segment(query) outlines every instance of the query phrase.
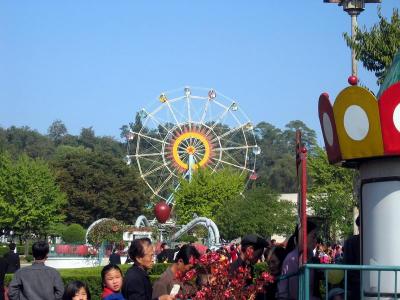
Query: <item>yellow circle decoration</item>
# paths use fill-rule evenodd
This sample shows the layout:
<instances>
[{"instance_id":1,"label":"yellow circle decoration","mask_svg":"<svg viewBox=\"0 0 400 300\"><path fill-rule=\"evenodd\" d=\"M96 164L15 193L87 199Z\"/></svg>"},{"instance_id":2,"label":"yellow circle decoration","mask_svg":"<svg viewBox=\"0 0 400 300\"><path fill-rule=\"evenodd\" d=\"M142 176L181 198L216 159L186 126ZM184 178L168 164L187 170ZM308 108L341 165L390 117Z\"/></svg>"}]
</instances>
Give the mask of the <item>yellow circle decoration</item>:
<instances>
[{"instance_id":1,"label":"yellow circle decoration","mask_svg":"<svg viewBox=\"0 0 400 300\"><path fill-rule=\"evenodd\" d=\"M382 156L384 152L383 147L381 128L378 103L373 94L364 88L356 86L352 86L346 88L339 93L333 106L334 115L340 148L343 159L355 159L367 157Z\"/></svg>"},{"instance_id":2,"label":"yellow circle decoration","mask_svg":"<svg viewBox=\"0 0 400 300\"><path fill-rule=\"evenodd\" d=\"M179 147L184 140L192 138L198 140L203 144L204 148L204 155L202 159L198 163L193 166L195 169L199 167L203 166L208 162L210 158L211 150L210 144L206 136L198 132L192 131L188 131L190 132L185 132L180 135L174 140L172 148L172 155L175 162L182 168L186 170L189 168L188 164L181 160L178 151ZM186 153L193 155L197 149L192 145L190 145L185 148Z\"/></svg>"}]
</instances>

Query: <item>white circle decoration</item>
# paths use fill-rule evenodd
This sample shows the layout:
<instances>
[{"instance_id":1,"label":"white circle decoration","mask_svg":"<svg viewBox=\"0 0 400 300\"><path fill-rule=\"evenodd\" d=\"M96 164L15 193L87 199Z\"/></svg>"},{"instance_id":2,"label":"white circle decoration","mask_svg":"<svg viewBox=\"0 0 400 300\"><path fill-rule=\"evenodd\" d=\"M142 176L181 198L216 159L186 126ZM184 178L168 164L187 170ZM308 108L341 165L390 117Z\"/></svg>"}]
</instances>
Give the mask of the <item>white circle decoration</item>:
<instances>
[{"instance_id":1,"label":"white circle decoration","mask_svg":"<svg viewBox=\"0 0 400 300\"><path fill-rule=\"evenodd\" d=\"M350 105L346 110L344 116L344 127L346 132L350 138L354 140L359 141L363 140L367 136L369 129L369 122L368 117L364 109L357 105Z\"/></svg>"},{"instance_id":2,"label":"white circle decoration","mask_svg":"<svg viewBox=\"0 0 400 300\"><path fill-rule=\"evenodd\" d=\"M400 132L400 102L396 107L393 113L393 122L398 132Z\"/></svg>"},{"instance_id":3,"label":"white circle decoration","mask_svg":"<svg viewBox=\"0 0 400 300\"><path fill-rule=\"evenodd\" d=\"M333 145L333 131L331 122L328 114L327 113L323 113L323 129L326 140L330 147L331 146Z\"/></svg>"}]
</instances>

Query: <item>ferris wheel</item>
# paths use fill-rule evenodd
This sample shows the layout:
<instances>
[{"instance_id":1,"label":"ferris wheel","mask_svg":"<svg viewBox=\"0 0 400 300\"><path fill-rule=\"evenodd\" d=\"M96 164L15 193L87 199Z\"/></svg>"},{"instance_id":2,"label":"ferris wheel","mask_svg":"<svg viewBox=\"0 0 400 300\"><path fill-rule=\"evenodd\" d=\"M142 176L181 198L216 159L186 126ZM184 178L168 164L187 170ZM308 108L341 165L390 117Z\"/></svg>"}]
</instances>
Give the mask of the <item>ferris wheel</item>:
<instances>
[{"instance_id":1,"label":"ferris wheel","mask_svg":"<svg viewBox=\"0 0 400 300\"><path fill-rule=\"evenodd\" d=\"M177 90L161 93L158 98L158 104L151 109L142 109L138 114L140 122L136 121L136 128L132 128L127 135L127 150L126 163L131 164L135 159L141 177L153 193L153 197L162 199L171 205L173 201L173 192L179 187L179 183L182 178L190 180L194 171L199 168L209 168L213 173L226 167L236 170L250 179L256 179L255 167L256 158L260 153L260 148L257 144L252 124L236 101L212 89L196 88L185 87Z\"/></svg>"}]
</instances>

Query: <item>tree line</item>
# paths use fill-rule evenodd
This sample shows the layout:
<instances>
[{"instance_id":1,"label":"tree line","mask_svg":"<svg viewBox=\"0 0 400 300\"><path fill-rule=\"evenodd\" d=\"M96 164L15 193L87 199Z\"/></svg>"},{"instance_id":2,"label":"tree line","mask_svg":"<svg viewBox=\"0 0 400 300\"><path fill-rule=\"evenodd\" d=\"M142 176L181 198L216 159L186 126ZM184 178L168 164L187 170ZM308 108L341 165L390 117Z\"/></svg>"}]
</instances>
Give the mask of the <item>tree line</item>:
<instances>
[{"instance_id":1,"label":"tree line","mask_svg":"<svg viewBox=\"0 0 400 300\"><path fill-rule=\"evenodd\" d=\"M148 207L151 194L139 177L139 173L134 164L129 166L122 160L126 154L126 142L111 137L97 136L92 127L82 129L79 135L71 135L62 121L56 120L49 127L47 134L42 134L28 127L20 127L0 128L0 149L2 166L0 176L0 207L4 207L0 213L0 227L5 230L12 230L21 236L35 234L54 233L55 224L61 222L67 224L77 223L87 228L96 219L112 217L131 225L142 212L152 218L152 211ZM231 170L227 170L218 174L209 174L205 171L198 173L192 183L183 183L176 194L176 215L181 224L189 221L194 214L213 218L221 228L222 236L228 239L236 237L250 230L269 236L274 233L288 234L292 231L295 221L294 216L295 206L285 201L279 201L279 193L296 192L295 145L295 131L302 130L304 143L309 150L310 157L316 157L329 166L316 142L316 133L301 121L296 120L288 123L282 130L267 122L261 122L253 128L262 153L258 156L257 169L258 178L246 187L245 183L248 178L241 177ZM121 126L121 133L123 136L125 126ZM13 221L19 219L21 224ZM25 173L20 170L30 170Z\"/></svg>"}]
</instances>

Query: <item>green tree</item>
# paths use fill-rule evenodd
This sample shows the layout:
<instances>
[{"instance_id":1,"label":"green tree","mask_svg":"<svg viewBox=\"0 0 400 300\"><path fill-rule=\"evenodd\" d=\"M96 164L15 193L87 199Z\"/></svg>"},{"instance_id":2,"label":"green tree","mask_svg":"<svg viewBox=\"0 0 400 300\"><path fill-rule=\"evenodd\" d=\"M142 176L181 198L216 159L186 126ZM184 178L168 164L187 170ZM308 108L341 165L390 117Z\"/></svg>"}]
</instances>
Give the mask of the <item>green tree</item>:
<instances>
[{"instance_id":1,"label":"green tree","mask_svg":"<svg viewBox=\"0 0 400 300\"><path fill-rule=\"evenodd\" d=\"M13 126L5 130L2 130L0 141L1 145L0 146L1 149L10 153L12 157L16 159L23 153L27 154L29 157L36 158L41 158L48 159L54 152L54 144L49 138L26 126L20 128Z\"/></svg>"},{"instance_id":2,"label":"green tree","mask_svg":"<svg viewBox=\"0 0 400 300\"><path fill-rule=\"evenodd\" d=\"M378 84L382 83L387 71L391 64L395 55L400 47L400 21L398 9L394 9L390 22L383 16L380 9L378 9L378 14L379 22L376 24L369 30L365 27L361 29L357 28L354 40L345 32L344 37L348 46L355 50L356 54L356 58L362 62L364 67L369 71L373 71L378 79Z\"/></svg>"},{"instance_id":3,"label":"green tree","mask_svg":"<svg viewBox=\"0 0 400 300\"><path fill-rule=\"evenodd\" d=\"M59 146L55 155L52 164L56 172L57 179L62 189L68 196L68 206L65 210L67 221L80 224L84 226L88 226L97 219L113 217L128 222L132 222L140 213L145 201L142 185L138 180L137 174L134 170L125 165L122 160L114 157L108 153L99 153L86 148L81 147Z\"/></svg>"},{"instance_id":4,"label":"green tree","mask_svg":"<svg viewBox=\"0 0 400 300\"><path fill-rule=\"evenodd\" d=\"M64 233L68 226L63 223L55 223L50 225L47 233L51 238L62 237Z\"/></svg>"},{"instance_id":5,"label":"green tree","mask_svg":"<svg viewBox=\"0 0 400 300\"><path fill-rule=\"evenodd\" d=\"M48 129L48 134L50 138L54 141L57 146L68 132L67 129L64 123L60 120L55 120L50 126Z\"/></svg>"},{"instance_id":6,"label":"green tree","mask_svg":"<svg viewBox=\"0 0 400 300\"><path fill-rule=\"evenodd\" d=\"M327 155L323 149L318 147L313 155L309 157L308 169L311 180L308 197L309 201L309 205L313 210L316 216L322 217L327 228L326 232L329 239L335 241L340 237L348 235L352 233L353 219L353 209L356 204L356 200L353 194L353 185L355 173L353 170L330 165L327 159Z\"/></svg>"},{"instance_id":7,"label":"green tree","mask_svg":"<svg viewBox=\"0 0 400 300\"><path fill-rule=\"evenodd\" d=\"M80 144L87 148L94 149L94 148L96 144L96 138L95 133L92 126L88 128L82 128L81 131L79 138L79 140Z\"/></svg>"},{"instance_id":8,"label":"green tree","mask_svg":"<svg viewBox=\"0 0 400 300\"><path fill-rule=\"evenodd\" d=\"M297 192L296 181L295 144L296 130L299 129L302 131L302 138L303 142L309 151L309 154L313 152L316 145L316 135L315 131L306 126L304 122L298 120L294 120L285 125L285 130L283 131L271 124L264 122L259 123L255 128L257 143L261 149L261 153L257 159L257 172L259 177L254 185L270 187L277 192L284 193L293 192Z\"/></svg>"},{"instance_id":9,"label":"green tree","mask_svg":"<svg viewBox=\"0 0 400 300\"><path fill-rule=\"evenodd\" d=\"M178 222L181 224L185 224L191 220L195 214L198 216L214 219L218 211L224 203L237 197L244 190L244 177L229 169L224 169L218 172L213 173L208 169L202 168L194 173L191 181L181 180L179 189L174 193L175 201L174 209L176 213Z\"/></svg>"},{"instance_id":10,"label":"green tree","mask_svg":"<svg viewBox=\"0 0 400 300\"><path fill-rule=\"evenodd\" d=\"M269 237L274 234L289 234L293 231L296 220L295 219L296 210L295 205L288 201L284 200L279 200L279 195L266 187L258 187L246 192L244 197L240 196L233 199L226 200L217 212L216 222L222 235L225 239L233 239L251 233L256 233L265 237Z\"/></svg>"},{"instance_id":11,"label":"green tree","mask_svg":"<svg viewBox=\"0 0 400 300\"><path fill-rule=\"evenodd\" d=\"M16 162L12 162L7 154L1 153L2 172L0 174L0 222L3 228L10 228L18 235L24 239L32 237L32 235L41 236L46 234L52 224L62 221L64 217L60 210L65 203L65 194L61 192L55 180L55 178L47 163L40 159L33 160L26 155L22 155Z\"/></svg>"},{"instance_id":12,"label":"green tree","mask_svg":"<svg viewBox=\"0 0 400 300\"><path fill-rule=\"evenodd\" d=\"M137 132L139 132L143 125L142 122L141 117L139 112L137 112L135 116L135 122L130 122L129 125L123 125L120 129L121 132L120 135L121 138L125 139L130 131Z\"/></svg>"},{"instance_id":13,"label":"green tree","mask_svg":"<svg viewBox=\"0 0 400 300\"><path fill-rule=\"evenodd\" d=\"M302 136L302 142L307 149L309 153L312 153L315 147L317 146L316 133L313 129L311 129L303 122L299 120L294 120L289 122L289 123L285 125L285 130L283 133L284 139L287 144L289 153L294 153L296 145L296 131L300 129Z\"/></svg>"}]
</instances>

